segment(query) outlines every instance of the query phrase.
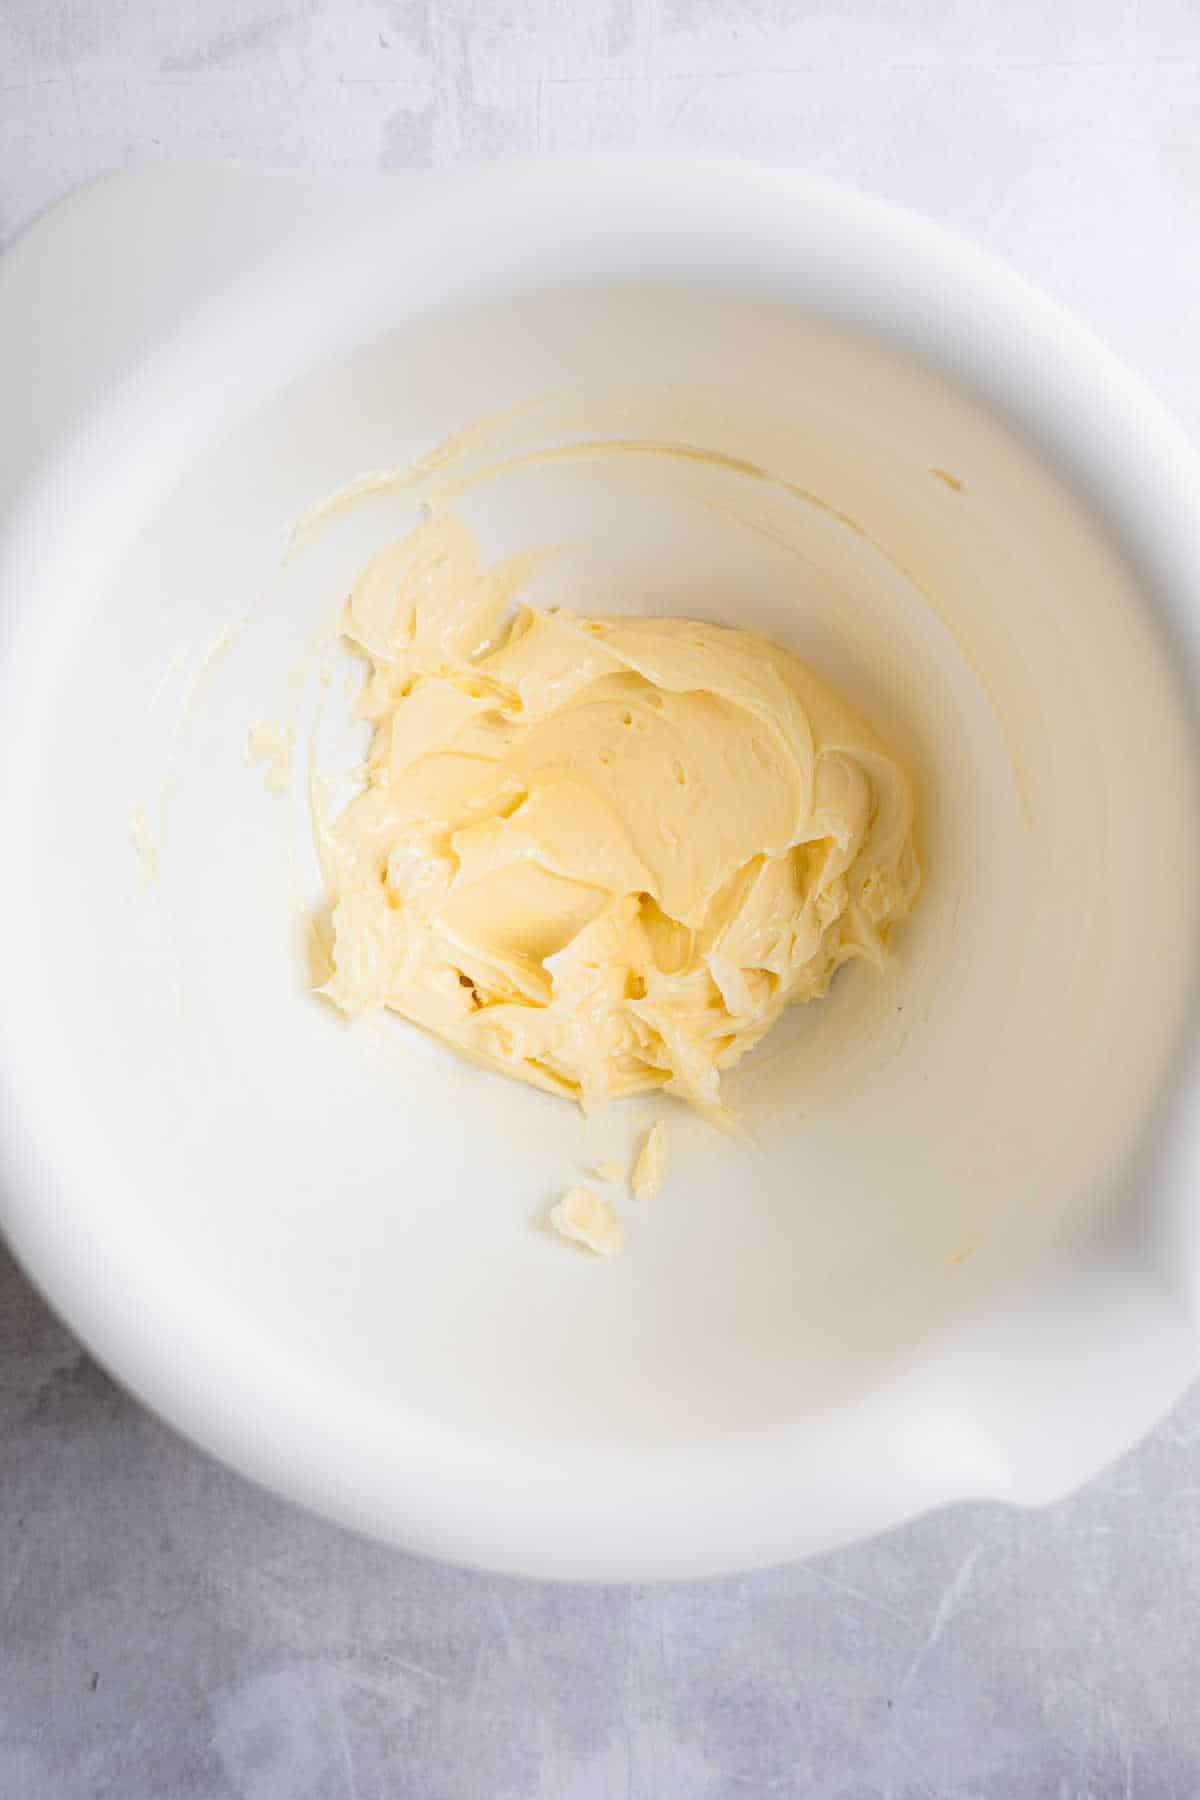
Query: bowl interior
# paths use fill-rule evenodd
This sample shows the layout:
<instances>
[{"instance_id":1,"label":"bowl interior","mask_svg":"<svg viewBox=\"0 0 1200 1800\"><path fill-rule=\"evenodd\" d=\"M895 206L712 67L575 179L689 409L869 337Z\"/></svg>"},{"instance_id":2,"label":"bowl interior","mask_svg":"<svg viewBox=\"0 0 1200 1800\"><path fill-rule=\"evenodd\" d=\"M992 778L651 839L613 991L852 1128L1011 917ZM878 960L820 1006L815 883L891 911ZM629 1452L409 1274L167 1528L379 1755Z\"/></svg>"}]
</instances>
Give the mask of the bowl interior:
<instances>
[{"instance_id":1,"label":"bowl interior","mask_svg":"<svg viewBox=\"0 0 1200 1800\"><path fill-rule=\"evenodd\" d=\"M1196 941L1190 750L1162 652L1124 562L1088 512L1002 422L914 360L785 305L661 284L528 292L435 314L314 367L171 476L136 536L102 548L45 657L45 757L31 773L34 865L46 873L39 929L26 946L52 1016L75 1156L94 1171L90 1203L164 1289L252 1327L279 1365L381 1421L425 1419L501 1445L675 1445L793 1428L902 1367L959 1312L1096 1213L1108 1173L1135 1142L1170 1054ZM848 968L825 1003L795 1010L727 1085L755 1141L726 1140L674 1103L619 1104L596 1118L472 1067L398 1021L349 1028L309 990L306 919L320 896L308 824L307 765L347 767L357 752L340 663L325 685L320 644L354 572L432 494L451 499L490 551L552 546L531 593L579 609L679 612L753 627L792 647L861 707L907 761L918 783L925 890L885 976ZM598 1160L624 1159L653 1117L671 1128L670 1177L657 1202L629 1207L626 1255L601 1266L545 1230L549 1204ZM307 507L364 470L404 467L458 433L452 454L424 477L336 510L284 561L290 527ZM292 790L277 796L245 762L247 732L262 719L295 724ZM103 517L103 483L81 503Z\"/></svg>"}]
</instances>

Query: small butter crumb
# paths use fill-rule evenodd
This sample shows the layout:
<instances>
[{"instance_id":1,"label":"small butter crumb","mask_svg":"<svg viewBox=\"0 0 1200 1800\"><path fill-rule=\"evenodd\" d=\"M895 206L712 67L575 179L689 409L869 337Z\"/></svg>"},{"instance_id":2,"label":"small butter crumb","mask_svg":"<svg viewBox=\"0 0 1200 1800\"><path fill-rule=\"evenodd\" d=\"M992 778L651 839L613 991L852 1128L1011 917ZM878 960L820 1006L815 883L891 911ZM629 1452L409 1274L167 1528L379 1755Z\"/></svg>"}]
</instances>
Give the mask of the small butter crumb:
<instances>
[{"instance_id":1,"label":"small butter crumb","mask_svg":"<svg viewBox=\"0 0 1200 1800\"><path fill-rule=\"evenodd\" d=\"M210 672L236 645L245 627L246 622L243 618L229 622L216 637L205 652L198 672L199 676Z\"/></svg>"},{"instance_id":2,"label":"small butter crumb","mask_svg":"<svg viewBox=\"0 0 1200 1800\"><path fill-rule=\"evenodd\" d=\"M620 1250L623 1244L623 1231L620 1217L612 1206L588 1188L576 1187L569 1190L551 1211L550 1222L560 1234L581 1244L599 1255L608 1256Z\"/></svg>"},{"instance_id":3,"label":"small butter crumb","mask_svg":"<svg viewBox=\"0 0 1200 1800\"><path fill-rule=\"evenodd\" d=\"M595 1165L592 1171L598 1179L608 1183L616 1183L621 1181L624 1177L625 1170L621 1164L615 1161L604 1161Z\"/></svg>"},{"instance_id":4,"label":"small butter crumb","mask_svg":"<svg viewBox=\"0 0 1200 1800\"><path fill-rule=\"evenodd\" d=\"M252 726L247 737L246 758L248 765L266 764L266 785L272 793L285 793L289 785L291 769L292 731L290 726L282 726L264 721Z\"/></svg>"},{"instance_id":5,"label":"small butter crumb","mask_svg":"<svg viewBox=\"0 0 1200 1800\"><path fill-rule=\"evenodd\" d=\"M156 881L159 870L158 848L144 807L139 802L130 808L130 831L141 870L143 880L148 886Z\"/></svg>"},{"instance_id":6,"label":"small butter crumb","mask_svg":"<svg viewBox=\"0 0 1200 1800\"><path fill-rule=\"evenodd\" d=\"M631 1182L634 1194L640 1200L649 1200L655 1198L662 1188L666 1167L668 1145L666 1125L660 1120L652 1126L635 1162Z\"/></svg>"}]
</instances>

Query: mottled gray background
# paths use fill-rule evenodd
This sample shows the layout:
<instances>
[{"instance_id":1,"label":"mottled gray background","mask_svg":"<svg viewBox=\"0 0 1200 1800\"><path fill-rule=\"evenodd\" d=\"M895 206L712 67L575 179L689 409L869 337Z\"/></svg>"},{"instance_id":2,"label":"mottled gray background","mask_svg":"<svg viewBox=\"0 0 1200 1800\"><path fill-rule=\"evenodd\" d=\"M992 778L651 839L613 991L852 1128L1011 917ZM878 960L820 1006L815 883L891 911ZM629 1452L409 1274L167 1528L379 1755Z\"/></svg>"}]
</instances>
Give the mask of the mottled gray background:
<instances>
[{"instance_id":1,"label":"mottled gray background","mask_svg":"<svg viewBox=\"0 0 1200 1800\"><path fill-rule=\"evenodd\" d=\"M142 1412L93 1366L0 1252L0 1800L755 1800L794 1795L809 1800L1126 1800L1200 1796L1200 1398L1076 1500L1039 1515L962 1508L807 1567L686 1590L567 1590L501 1581L412 1562L304 1517L215 1467ZM1200 24L1198 0L599 0L71 0L0 0L0 235L8 237L56 196L96 173L152 157L189 155L369 169L601 145L690 145L741 150L837 175L917 207L981 240L1078 308L1200 436Z\"/></svg>"}]
</instances>

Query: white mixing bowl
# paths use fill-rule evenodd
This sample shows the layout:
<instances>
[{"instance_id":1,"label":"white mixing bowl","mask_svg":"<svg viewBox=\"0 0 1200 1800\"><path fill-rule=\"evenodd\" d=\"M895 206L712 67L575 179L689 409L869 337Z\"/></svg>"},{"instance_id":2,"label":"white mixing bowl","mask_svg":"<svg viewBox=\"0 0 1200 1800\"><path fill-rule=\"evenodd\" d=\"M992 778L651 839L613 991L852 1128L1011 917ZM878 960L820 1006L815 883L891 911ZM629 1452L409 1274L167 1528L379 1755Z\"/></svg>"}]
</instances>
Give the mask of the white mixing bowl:
<instances>
[{"instance_id":1,"label":"white mixing bowl","mask_svg":"<svg viewBox=\"0 0 1200 1800\"><path fill-rule=\"evenodd\" d=\"M1085 332L1009 273L928 225L845 192L727 162L618 159L354 181L215 170L155 170L90 188L31 229L0 266L2 941L9 947L0 1041L4 1226L26 1267L98 1356L148 1402L213 1452L293 1498L406 1547L518 1572L645 1579L714 1573L807 1554L966 1495L1035 1502L1063 1493L1148 1428L1194 1375L1200 1280L1195 1034L1198 927L1196 670L1200 590L1200 469L1160 407ZM599 1119L470 1067L412 1029L351 1030L306 990L297 920L316 895L303 799L269 794L242 754L254 720L297 716L300 760L314 691L340 717L342 684L307 683L297 660L366 554L411 521L411 492L381 492L339 513L283 568L290 525L310 504L364 470L405 465L465 429L450 462L461 503L488 548L555 544L538 595L590 607L683 611L754 625L796 648L873 717L918 778L925 891L886 975L847 969L823 1005L796 1010L728 1085L756 1144L722 1138L672 1104L615 1106ZM545 1230L548 1204L662 1113L675 1149L662 1197L629 1208L626 1255L598 1262Z\"/></svg>"}]
</instances>

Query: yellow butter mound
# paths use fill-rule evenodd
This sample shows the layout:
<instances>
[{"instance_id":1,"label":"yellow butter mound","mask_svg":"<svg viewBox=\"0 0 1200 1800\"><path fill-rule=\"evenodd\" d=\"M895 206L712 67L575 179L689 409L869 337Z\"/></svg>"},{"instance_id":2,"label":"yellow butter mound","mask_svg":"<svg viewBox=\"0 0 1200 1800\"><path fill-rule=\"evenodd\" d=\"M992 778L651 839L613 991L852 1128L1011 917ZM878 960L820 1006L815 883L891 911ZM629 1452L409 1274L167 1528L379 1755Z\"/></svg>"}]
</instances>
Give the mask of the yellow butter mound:
<instances>
[{"instance_id":1,"label":"yellow butter mound","mask_svg":"<svg viewBox=\"0 0 1200 1800\"><path fill-rule=\"evenodd\" d=\"M889 927L910 909L918 887L910 782L874 732L788 652L752 633L679 618L599 617L513 605L528 564L485 568L470 534L451 517L435 515L370 562L349 597L346 631L372 665L359 710L374 727L365 789L319 837L335 932L329 996L349 1015L387 1006L489 1067L591 1106L613 1096L663 1088L720 1117L720 1075L757 1043L788 1003L823 996L838 965L859 954L880 964Z\"/></svg>"}]
</instances>

